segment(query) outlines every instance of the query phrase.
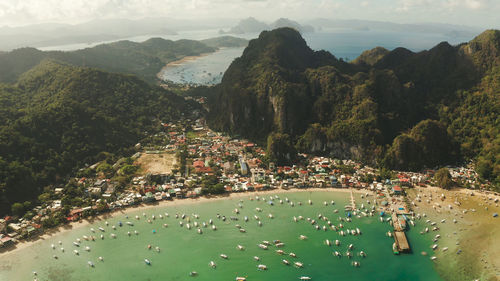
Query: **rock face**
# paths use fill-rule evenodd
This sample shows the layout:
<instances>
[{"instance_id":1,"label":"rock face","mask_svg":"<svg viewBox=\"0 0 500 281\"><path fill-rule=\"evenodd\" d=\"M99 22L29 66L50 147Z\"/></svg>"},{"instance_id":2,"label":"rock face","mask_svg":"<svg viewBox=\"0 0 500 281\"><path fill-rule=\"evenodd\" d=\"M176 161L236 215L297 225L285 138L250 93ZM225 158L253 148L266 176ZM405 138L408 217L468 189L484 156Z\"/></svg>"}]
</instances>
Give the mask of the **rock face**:
<instances>
[{"instance_id":1,"label":"rock face","mask_svg":"<svg viewBox=\"0 0 500 281\"><path fill-rule=\"evenodd\" d=\"M264 143L269 135L275 133L286 135L299 151L374 162L381 161L388 153L393 157L386 161L394 166L415 169L428 165L442 164L451 161L457 153L447 149L436 158L429 157L415 163L404 157L410 148L423 149L421 144L414 146L409 145L416 139L394 139L425 120L439 120L439 129L431 130L431 134L440 133L442 138L430 138L441 144L436 147L451 147L446 129L450 122L445 116L459 107L462 100L451 103L461 91L472 89L489 73L500 65L498 61L499 40L498 31L487 31L468 43L453 47L444 41L430 50L416 53L401 47L391 51L379 48L365 52L352 63L347 63L324 51L317 52L310 49L298 31L291 28L280 28L275 30L262 32L258 38L250 41L242 56L234 61L225 73L220 85L214 88L209 102L210 112L208 120L213 128L240 135Z\"/></svg>"}]
</instances>

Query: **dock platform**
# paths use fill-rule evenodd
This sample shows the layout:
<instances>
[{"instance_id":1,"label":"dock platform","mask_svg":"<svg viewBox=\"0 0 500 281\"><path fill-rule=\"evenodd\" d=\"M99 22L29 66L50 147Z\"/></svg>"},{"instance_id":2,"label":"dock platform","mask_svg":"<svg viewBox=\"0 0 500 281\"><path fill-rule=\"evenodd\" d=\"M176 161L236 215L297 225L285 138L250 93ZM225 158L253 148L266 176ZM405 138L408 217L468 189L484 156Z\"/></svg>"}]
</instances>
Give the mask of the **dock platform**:
<instances>
[{"instance_id":1,"label":"dock platform","mask_svg":"<svg viewBox=\"0 0 500 281\"><path fill-rule=\"evenodd\" d=\"M394 238L397 248L399 252L408 252L411 250L407 239L405 233L402 231L394 231Z\"/></svg>"}]
</instances>

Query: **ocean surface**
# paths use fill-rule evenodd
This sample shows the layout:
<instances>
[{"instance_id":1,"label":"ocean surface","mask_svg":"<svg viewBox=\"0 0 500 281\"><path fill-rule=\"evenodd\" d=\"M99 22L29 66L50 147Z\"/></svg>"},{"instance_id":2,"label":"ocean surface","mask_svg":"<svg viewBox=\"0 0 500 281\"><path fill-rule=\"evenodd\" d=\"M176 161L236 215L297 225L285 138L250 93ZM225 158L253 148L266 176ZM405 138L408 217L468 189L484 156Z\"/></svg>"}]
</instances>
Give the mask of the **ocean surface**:
<instances>
[{"instance_id":1,"label":"ocean surface","mask_svg":"<svg viewBox=\"0 0 500 281\"><path fill-rule=\"evenodd\" d=\"M398 47L404 47L416 52L431 48L443 41L446 41L453 45L469 41L473 37L457 36L452 36L436 33L404 32L399 32L379 30L328 29L316 32L302 34L309 46L315 50L324 50L328 51L337 57L346 60L351 60L356 58L364 51L380 46L391 50ZM233 60L241 55L244 48L228 48L176 66L167 67L163 75L164 79L178 83L212 85L220 82L223 74ZM153 37L159 37L173 40L186 39L199 40L221 36L216 28L207 30L198 30L184 31L174 35L159 35L155 34L138 36L121 39L137 42L141 42ZM45 50L57 50L68 51L92 47L100 44L113 42L117 40L84 44L86 43L43 47L38 49ZM257 33L243 34L230 35L247 39L253 39L258 37L258 32Z\"/></svg>"},{"instance_id":2,"label":"ocean surface","mask_svg":"<svg viewBox=\"0 0 500 281\"><path fill-rule=\"evenodd\" d=\"M432 241L430 235L419 235L417 228L407 232L413 253L397 255L392 254L393 240L384 234L391 229L389 224L380 222L378 216L357 218L353 216L352 222L340 222L339 217L347 217L344 208L349 198L349 193L329 192L305 192L283 194L265 195L265 200L255 200L255 194L240 198L156 208L128 213L128 218L122 213L108 219L109 227L102 221L64 233L13 253L0 254L0 280L33 280L33 271L37 272L39 280L123 280L234 280L238 276L246 277L248 281L298 280L302 276L308 276L317 281L350 280L391 281L441 280L428 256L421 256L420 251L428 251ZM316 230L306 218L316 219L321 227L328 222L317 218L319 214L327 217L335 225L344 224L344 230L359 228L363 234L342 236L331 230ZM201 227L202 234L198 233L195 226L188 230L185 224L208 223L211 218L218 230ZM281 249L271 245L267 251L256 246L263 241L279 240L285 244ZM281 259L286 259L292 263L298 261L303 263L303 268L284 265ZM326 246L325 239L342 241L340 246ZM352 260L346 257L349 243L354 245ZM278 248L286 253L295 252L296 258L275 253ZM370 207L366 200L357 195L357 203ZM96 241L85 241L83 235L97 237ZM261 271L256 268L261 263L269 269ZM333 251L342 252L342 258L333 256ZM80 248L73 245L77 238L81 239ZM352 261L360 261L360 267L352 267ZM294 222L293 217L303 216L304 220ZM236 228L237 223L247 231L243 233ZM216 269L208 266L212 260L216 263ZM246 247L243 251L237 250L237 244ZM199 274L193 278L189 274L194 270ZM366 257L357 256L360 251L365 251ZM295 203L293 207L286 202L286 198ZM222 259L219 254L225 254L230 258ZM259 216L261 227L253 216ZM145 264L144 259L150 259L151 265ZM306 240L299 239L300 235L308 236ZM226 216L226 222L216 215ZM237 217L238 221L230 220L230 216ZM268 204L272 195L274 205ZM79 256L73 253L74 248L79 251ZM89 267L88 261L92 262L96 267ZM260 257L260 261L254 261L254 256ZM133 226L126 225L127 221L133 222ZM103 227L105 232L98 231L98 227ZM234 212L235 208L239 208L239 215ZM98 237L102 234L106 237L102 240ZM248 222L243 221L245 216L249 218ZM155 251L155 247L160 247L160 252ZM90 247L90 251L85 250L86 245ZM306 204L310 198L312 205ZM111 239L112 232L117 236ZM124 226L118 226L120 220ZM91 227L95 229L95 233L91 232ZM183 228L178 224L183 221ZM149 251L147 245L153 246ZM181 219L183 213L186 217ZM135 219L136 214L140 220Z\"/></svg>"},{"instance_id":3,"label":"ocean surface","mask_svg":"<svg viewBox=\"0 0 500 281\"><path fill-rule=\"evenodd\" d=\"M225 48L217 51L217 52L186 61L178 65L168 66L163 69L160 75L163 80L183 84L214 85L220 83L224 73L232 61L243 53L244 48Z\"/></svg>"}]
</instances>

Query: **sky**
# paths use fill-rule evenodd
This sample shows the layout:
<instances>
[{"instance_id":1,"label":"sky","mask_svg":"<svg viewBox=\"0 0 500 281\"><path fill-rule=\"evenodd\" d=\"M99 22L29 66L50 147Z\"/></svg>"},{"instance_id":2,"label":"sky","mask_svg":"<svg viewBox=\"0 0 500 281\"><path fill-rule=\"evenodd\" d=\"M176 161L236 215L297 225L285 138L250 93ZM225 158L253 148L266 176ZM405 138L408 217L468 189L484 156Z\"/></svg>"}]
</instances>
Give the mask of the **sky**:
<instances>
[{"instance_id":1,"label":"sky","mask_svg":"<svg viewBox=\"0 0 500 281\"><path fill-rule=\"evenodd\" d=\"M199 19L230 18L239 19L251 16L261 20L271 21L281 17L285 17L297 20L305 20L315 18L344 19L355 19L385 21L401 23L420 23L425 22L444 23L475 26L485 28L500 28L500 0L0 0L0 26L17 26L41 23L64 23L75 24L95 19L123 18L134 19L149 17L166 17L182 19Z\"/></svg>"}]
</instances>

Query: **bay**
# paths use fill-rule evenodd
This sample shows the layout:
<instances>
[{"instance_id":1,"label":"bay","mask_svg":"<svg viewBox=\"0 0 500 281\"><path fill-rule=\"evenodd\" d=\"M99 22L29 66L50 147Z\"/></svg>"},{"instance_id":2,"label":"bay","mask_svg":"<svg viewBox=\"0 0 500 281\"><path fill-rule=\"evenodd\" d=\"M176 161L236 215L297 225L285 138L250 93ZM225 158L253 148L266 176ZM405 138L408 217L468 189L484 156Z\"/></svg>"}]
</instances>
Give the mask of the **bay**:
<instances>
[{"instance_id":1,"label":"bay","mask_svg":"<svg viewBox=\"0 0 500 281\"><path fill-rule=\"evenodd\" d=\"M384 235L391 228L389 224L380 222L377 216L353 218L352 222L340 222L339 217L345 218L347 214L343 210L349 199L349 193L339 192L304 192L265 194L265 200L255 200L255 194L235 198L133 211L108 218L109 226L105 225L104 220L53 237L24 249L0 255L0 262L3 266L0 272L0 280L32 280L34 271L38 271L38 280L235 280L235 276L243 276L249 280L297 280L301 276L309 276L315 280L441 280L428 256L421 256L420 251L429 251L430 237L421 235L415 229L407 232L413 253L395 256L392 252L393 239ZM316 230L306 218L316 219L321 227L328 222L318 219L319 214L326 216L335 225L344 224L344 230L359 228L363 234L355 236L341 236L335 231ZM277 255L275 246L263 251L257 245L263 241L281 240L285 245L283 251L296 253L297 258ZM195 227L187 230L188 216L192 226L195 221L201 224L212 219L217 227L216 231L201 227L203 234L198 234ZM82 239L83 235L97 237L101 234L97 227L105 227L104 240L88 241ZM304 268L297 268L282 264L281 259L303 262ZM350 243L354 245L354 258L348 259L345 254ZM328 247L325 243L325 239L341 241L341 245ZM179 226L180 219L175 219L175 214L185 214L184 227ZM268 270L260 272L257 268L258 263L266 265ZM79 248L71 244L78 238L83 240ZM236 227L238 223L247 231L241 234ZM335 257L332 253L336 250L343 254L342 258ZM357 194L356 201L370 206ZM360 261L361 267L352 267L352 261ZM368 255L364 258L356 255L362 250ZM285 202L286 197L295 203L293 207ZM304 220L294 222L293 217L303 216ZM227 254L230 259L220 259L219 254ZM197 277L188 276L191 271L199 272ZM213 260L218 266L214 269L208 265ZM259 228L254 216L258 216L262 224ZM62 242L65 252L60 251L58 241ZM239 251L236 245L244 245L245 251ZM217 214L227 217L226 221L217 218ZM143 260L147 258L152 262L148 267ZM87 265L88 260L95 264L94 269ZM299 240L299 235L308 236L307 240ZM274 206L267 203L272 195ZM254 255L261 257L259 262L253 260ZM110 237L111 232L116 234L116 240ZM79 250L80 256L73 253L75 248ZM235 214L234 208L239 208L240 214ZM237 217L238 221L230 220L230 216ZM89 252L84 250L85 246L92 248ZM248 216L249 222L244 222L244 216ZM159 253L155 251L155 246L161 249ZM98 260L99 256L104 258L103 263ZM126 221L132 222L134 226L127 225ZM111 229L111 225L116 225L116 230ZM152 250L148 250L147 245L152 245ZM307 204L308 199L312 201L312 205ZM96 233L89 231L92 226ZM119 220L124 224L118 227ZM57 245L54 251L51 244ZM140 235L133 234L136 229ZM239 207L240 199L243 207ZM135 219L136 214L140 220Z\"/></svg>"}]
</instances>

